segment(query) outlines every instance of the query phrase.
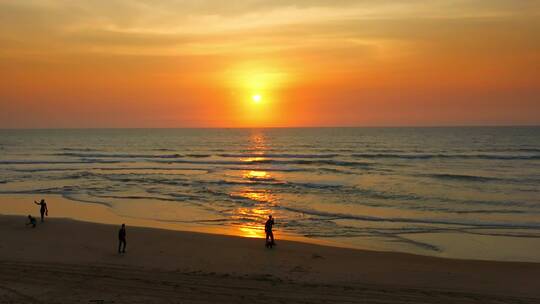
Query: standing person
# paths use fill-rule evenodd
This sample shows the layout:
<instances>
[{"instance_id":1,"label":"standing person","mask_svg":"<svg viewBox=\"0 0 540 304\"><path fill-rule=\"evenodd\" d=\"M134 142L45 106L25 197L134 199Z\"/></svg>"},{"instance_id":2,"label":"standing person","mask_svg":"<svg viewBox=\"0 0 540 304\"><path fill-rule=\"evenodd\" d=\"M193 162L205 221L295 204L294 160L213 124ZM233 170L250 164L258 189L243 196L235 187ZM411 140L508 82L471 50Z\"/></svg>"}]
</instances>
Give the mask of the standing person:
<instances>
[{"instance_id":1,"label":"standing person","mask_svg":"<svg viewBox=\"0 0 540 304\"><path fill-rule=\"evenodd\" d=\"M41 201L39 203L35 201L34 202L35 204L40 206L41 222L44 222L44 219L45 215L48 216L48 210L47 205L44 199L41 199Z\"/></svg>"},{"instance_id":2,"label":"standing person","mask_svg":"<svg viewBox=\"0 0 540 304\"><path fill-rule=\"evenodd\" d=\"M273 245L275 245L273 233L272 229L274 224L274 220L272 216L273 215L269 215L269 219L267 220L265 224L266 242L266 247L268 248L272 248Z\"/></svg>"},{"instance_id":3,"label":"standing person","mask_svg":"<svg viewBox=\"0 0 540 304\"><path fill-rule=\"evenodd\" d=\"M120 228L118 236L119 238L118 253L125 253L126 245L126 233L125 224L122 224L121 228Z\"/></svg>"}]
</instances>

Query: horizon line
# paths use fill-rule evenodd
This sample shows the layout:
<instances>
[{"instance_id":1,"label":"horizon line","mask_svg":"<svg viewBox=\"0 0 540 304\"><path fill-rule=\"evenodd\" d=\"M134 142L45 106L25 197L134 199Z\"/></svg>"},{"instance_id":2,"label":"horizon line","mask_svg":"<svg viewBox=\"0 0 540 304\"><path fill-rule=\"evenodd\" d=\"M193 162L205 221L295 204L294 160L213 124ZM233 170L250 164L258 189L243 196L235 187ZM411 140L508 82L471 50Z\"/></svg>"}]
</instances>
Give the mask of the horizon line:
<instances>
[{"instance_id":1,"label":"horizon line","mask_svg":"<svg viewBox=\"0 0 540 304\"><path fill-rule=\"evenodd\" d=\"M271 126L263 127L265 126L241 127L54 127L34 128L30 127L14 128L0 128L0 130L129 130L156 129L154 130L179 129L236 129L240 130L243 129L337 129L341 128L345 129L360 128L500 128L523 127L540 127L540 124L504 124L500 125L490 124L484 125L408 125L368 125L360 126L362 125L354 126Z\"/></svg>"}]
</instances>

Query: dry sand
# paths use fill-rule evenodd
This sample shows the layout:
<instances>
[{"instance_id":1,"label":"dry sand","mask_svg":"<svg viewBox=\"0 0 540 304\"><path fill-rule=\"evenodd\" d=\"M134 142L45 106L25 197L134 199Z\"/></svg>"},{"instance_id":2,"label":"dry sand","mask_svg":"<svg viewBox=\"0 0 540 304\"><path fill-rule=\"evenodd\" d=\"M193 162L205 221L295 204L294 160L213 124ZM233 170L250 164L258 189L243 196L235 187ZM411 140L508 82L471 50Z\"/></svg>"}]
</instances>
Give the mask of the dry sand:
<instances>
[{"instance_id":1,"label":"dry sand","mask_svg":"<svg viewBox=\"0 0 540 304\"><path fill-rule=\"evenodd\" d=\"M380 252L329 247L289 241L279 241L275 249L265 249L264 240L188 232L133 227L127 226L128 241L127 254L117 255L117 226L62 219L50 219L33 229L25 226L24 216L0 216L0 303L350 303L540 303L540 264L530 263L455 260L398 253Z\"/></svg>"}]
</instances>

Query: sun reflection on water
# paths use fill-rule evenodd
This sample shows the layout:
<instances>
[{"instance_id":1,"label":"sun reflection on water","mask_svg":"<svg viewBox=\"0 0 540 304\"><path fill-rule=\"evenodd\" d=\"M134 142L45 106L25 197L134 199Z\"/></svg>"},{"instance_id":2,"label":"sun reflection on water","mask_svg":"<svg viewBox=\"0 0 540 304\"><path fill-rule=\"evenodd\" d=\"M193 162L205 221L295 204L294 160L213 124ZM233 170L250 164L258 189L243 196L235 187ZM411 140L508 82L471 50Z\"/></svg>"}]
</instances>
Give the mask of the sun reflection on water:
<instances>
[{"instance_id":1,"label":"sun reflection on water","mask_svg":"<svg viewBox=\"0 0 540 304\"><path fill-rule=\"evenodd\" d=\"M260 162L268 159L264 157L260 157L256 156L258 157L252 157L242 158L241 161L246 162Z\"/></svg>"},{"instance_id":2,"label":"sun reflection on water","mask_svg":"<svg viewBox=\"0 0 540 304\"><path fill-rule=\"evenodd\" d=\"M238 228L239 236L253 238L264 238L265 236L264 230L262 227L250 225L245 225Z\"/></svg>"},{"instance_id":3,"label":"sun reflection on water","mask_svg":"<svg viewBox=\"0 0 540 304\"><path fill-rule=\"evenodd\" d=\"M255 201L262 202L268 202L269 198L270 200L270 196L268 193L256 191L257 192L253 191L249 192L244 192L239 195L241 196Z\"/></svg>"},{"instance_id":4,"label":"sun reflection on water","mask_svg":"<svg viewBox=\"0 0 540 304\"><path fill-rule=\"evenodd\" d=\"M252 170L245 172L243 175L244 178L252 180L267 180L272 178L270 174L266 171L255 170Z\"/></svg>"},{"instance_id":5,"label":"sun reflection on water","mask_svg":"<svg viewBox=\"0 0 540 304\"><path fill-rule=\"evenodd\" d=\"M266 141L263 133L259 132L256 132L251 135L250 141L250 145L249 150L253 151L256 153L264 153L265 150L267 150L266 143Z\"/></svg>"},{"instance_id":6,"label":"sun reflection on water","mask_svg":"<svg viewBox=\"0 0 540 304\"><path fill-rule=\"evenodd\" d=\"M250 208L246 207L242 207L235 210L235 216L238 220L247 221L249 222L242 222L237 225L240 236L249 237L264 237L264 230L263 225L267 217L267 215L271 213L270 209L263 206L258 205Z\"/></svg>"},{"instance_id":7,"label":"sun reflection on water","mask_svg":"<svg viewBox=\"0 0 540 304\"><path fill-rule=\"evenodd\" d=\"M275 195L264 182L273 180L272 175L266 170L260 170L257 166L259 162L269 159L264 157L267 147L265 137L262 132L254 132L251 136L247 150L254 156L241 158L241 162L252 163L253 167L241 172L239 177L253 182L253 187L244 187L230 192L231 197L246 199L250 203L234 209L232 213L232 219L236 222L237 232L239 236L256 238L263 238L265 234L264 231L264 224L269 215L273 213L273 209L276 201Z\"/></svg>"}]
</instances>

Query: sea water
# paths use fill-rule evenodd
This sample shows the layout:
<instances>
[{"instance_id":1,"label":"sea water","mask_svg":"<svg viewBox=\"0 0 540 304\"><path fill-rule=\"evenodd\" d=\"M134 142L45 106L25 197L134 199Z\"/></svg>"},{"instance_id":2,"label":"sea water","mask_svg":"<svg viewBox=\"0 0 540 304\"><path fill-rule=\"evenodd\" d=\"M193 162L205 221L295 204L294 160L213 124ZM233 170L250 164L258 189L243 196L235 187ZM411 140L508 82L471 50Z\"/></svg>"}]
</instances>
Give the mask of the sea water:
<instances>
[{"instance_id":1,"label":"sea water","mask_svg":"<svg viewBox=\"0 0 540 304\"><path fill-rule=\"evenodd\" d=\"M218 226L224 229L240 229L248 234L261 235L264 222L270 213L275 217L277 236L281 233L334 242L345 246L455 257L540 261L540 127L458 127L454 128L306 128L262 129L168 129L0 130L0 195L25 195L37 199L43 195L60 195L76 203L101 204L122 216L206 227Z\"/></svg>"}]
</instances>

